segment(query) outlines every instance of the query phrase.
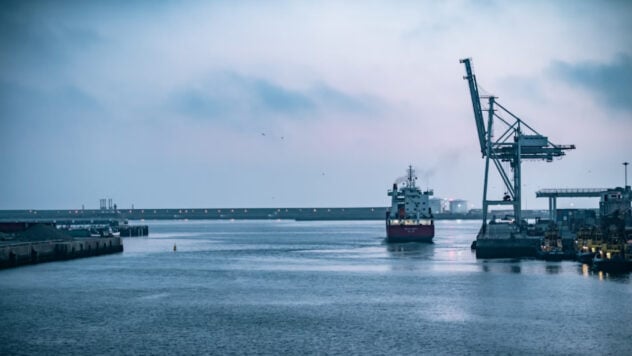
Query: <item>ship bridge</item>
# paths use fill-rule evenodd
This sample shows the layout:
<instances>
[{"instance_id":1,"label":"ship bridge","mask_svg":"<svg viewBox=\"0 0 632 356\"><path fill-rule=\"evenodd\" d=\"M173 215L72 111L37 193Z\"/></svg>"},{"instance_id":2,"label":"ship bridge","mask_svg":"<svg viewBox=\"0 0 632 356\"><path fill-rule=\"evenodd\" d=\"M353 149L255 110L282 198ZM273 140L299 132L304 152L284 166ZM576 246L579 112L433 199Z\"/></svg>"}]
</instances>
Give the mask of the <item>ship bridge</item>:
<instances>
[{"instance_id":1,"label":"ship bridge","mask_svg":"<svg viewBox=\"0 0 632 356\"><path fill-rule=\"evenodd\" d=\"M549 217L551 220L555 220L557 215L557 198L576 198L595 197L599 197L609 190L606 188L564 188L560 189L542 189L536 192L536 198L549 198Z\"/></svg>"}]
</instances>

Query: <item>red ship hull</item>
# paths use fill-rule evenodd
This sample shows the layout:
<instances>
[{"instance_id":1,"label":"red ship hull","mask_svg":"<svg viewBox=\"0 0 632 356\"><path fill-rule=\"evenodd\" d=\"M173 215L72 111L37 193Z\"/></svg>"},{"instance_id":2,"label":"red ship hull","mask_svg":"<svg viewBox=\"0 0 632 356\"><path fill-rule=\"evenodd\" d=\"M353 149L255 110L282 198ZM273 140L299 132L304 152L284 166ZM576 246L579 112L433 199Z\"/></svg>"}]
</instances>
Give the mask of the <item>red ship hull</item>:
<instances>
[{"instance_id":1,"label":"red ship hull","mask_svg":"<svg viewBox=\"0 0 632 356\"><path fill-rule=\"evenodd\" d=\"M397 224L389 225L388 222L386 227L387 235L387 242L432 242L434 235L434 224L428 225L403 225Z\"/></svg>"}]
</instances>

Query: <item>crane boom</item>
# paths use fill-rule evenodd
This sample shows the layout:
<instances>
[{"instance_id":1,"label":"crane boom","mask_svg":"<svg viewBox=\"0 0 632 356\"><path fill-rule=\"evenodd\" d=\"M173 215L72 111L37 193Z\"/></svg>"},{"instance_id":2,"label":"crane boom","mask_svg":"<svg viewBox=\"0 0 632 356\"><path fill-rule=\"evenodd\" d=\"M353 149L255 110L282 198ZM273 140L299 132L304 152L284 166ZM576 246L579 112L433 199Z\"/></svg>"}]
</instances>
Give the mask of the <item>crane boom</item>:
<instances>
[{"instance_id":1,"label":"crane boom","mask_svg":"<svg viewBox=\"0 0 632 356\"><path fill-rule=\"evenodd\" d=\"M480 102L480 97L478 92L478 88L475 75L472 73L471 64L471 58L460 59L460 62L465 64L467 76L463 78L468 80L469 87L478 134L479 142L481 150L482 155L485 156L486 150L486 142L485 133L486 133L481 105Z\"/></svg>"}]
</instances>

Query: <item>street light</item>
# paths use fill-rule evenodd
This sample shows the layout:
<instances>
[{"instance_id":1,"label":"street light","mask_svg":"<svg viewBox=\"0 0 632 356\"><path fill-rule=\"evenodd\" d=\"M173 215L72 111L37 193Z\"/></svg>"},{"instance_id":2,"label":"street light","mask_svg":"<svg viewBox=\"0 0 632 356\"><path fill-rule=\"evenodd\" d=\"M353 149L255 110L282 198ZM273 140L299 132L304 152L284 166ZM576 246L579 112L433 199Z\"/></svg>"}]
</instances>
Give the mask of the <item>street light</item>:
<instances>
[{"instance_id":1,"label":"street light","mask_svg":"<svg viewBox=\"0 0 632 356\"><path fill-rule=\"evenodd\" d=\"M625 184L624 188L628 186L627 179L627 167L629 164L629 162L623 162L625 173Z\"/></svg>"}]
</instances>

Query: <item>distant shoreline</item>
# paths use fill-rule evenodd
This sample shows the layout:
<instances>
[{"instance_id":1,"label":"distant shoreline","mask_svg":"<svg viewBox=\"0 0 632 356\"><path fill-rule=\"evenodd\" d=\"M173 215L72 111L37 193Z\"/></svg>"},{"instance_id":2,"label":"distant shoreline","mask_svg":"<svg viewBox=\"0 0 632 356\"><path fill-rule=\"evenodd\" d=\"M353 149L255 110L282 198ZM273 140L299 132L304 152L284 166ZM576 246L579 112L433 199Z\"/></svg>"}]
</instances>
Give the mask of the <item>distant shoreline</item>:
<instances>
[{"instance_id":1,"label":"distant shoreline","mask_svg":"<svg viewBox=\"0 0 632 356\"><path fill-rule=\"evenodd\" d=\"M214 220L274 220L278 219L304 221L351 220L381 220L385 218L386 207L307 207L303 208L212 208L138 209L65 209L43 210L0 210L0 221L16 221L55 222L59 224L65 221L116 220L199 220L203 219ZM483 219L480 210L471 210L470 212L461 214L445 213L434 214L434 220L477 219ZM548 210L523 210L523 218L547 218ZM501 217L512 214L511 212L501 211L493 211L488 214L490 218L495 215Z\"/></svg>"}]
</instances>

